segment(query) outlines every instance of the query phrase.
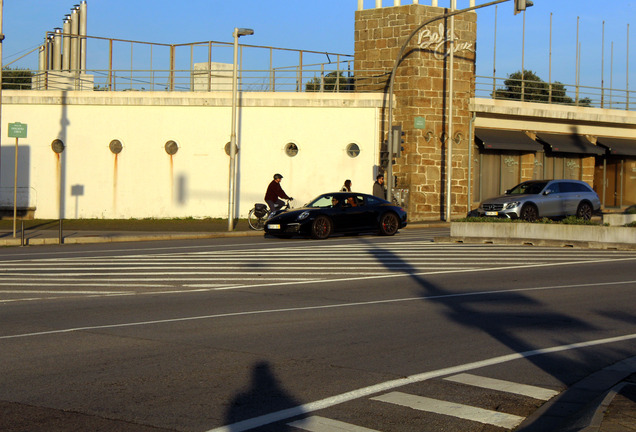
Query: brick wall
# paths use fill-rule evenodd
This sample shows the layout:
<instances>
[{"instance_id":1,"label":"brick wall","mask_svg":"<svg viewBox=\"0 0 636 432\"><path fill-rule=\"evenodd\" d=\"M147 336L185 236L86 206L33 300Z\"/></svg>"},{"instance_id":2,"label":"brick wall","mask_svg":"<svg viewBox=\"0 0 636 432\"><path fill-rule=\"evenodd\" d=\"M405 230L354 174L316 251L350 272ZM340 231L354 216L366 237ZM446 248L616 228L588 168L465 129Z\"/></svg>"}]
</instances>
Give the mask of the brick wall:
<instances>
[{"instance_id":1,"label":"brick wall","mask_svg":"<svg viewBox=\"0 0 636 432\"><path fill-rule=\"evenodd\" d=\"M445 137L448 126L449 49L451 45L447 37L450 31L450 21L438 20L421 29L410 41L396 73L394 84L393 124L401 125L406 134L403 155L396 160L393 171L397 179L397 187L409 189L408 217L412 220L443 220L446 210L447 153L448 141ZM403 6L388 7L357 11L355 26L355 72L358 91L384 91L388 96L388 80L399 50L410 34L423 23L446 13L444 8L415 4ZM476 13L467 13L455 17L455 42L453 108L451 204L451 217L464 216L468 209L468 153L470 114L469 101L474 95ZM382 139L386 138L388 108L386 104L382 114ZM415 117L425 117L425 129L416 129L414 125Z\"/></svg>"}]
</instances>

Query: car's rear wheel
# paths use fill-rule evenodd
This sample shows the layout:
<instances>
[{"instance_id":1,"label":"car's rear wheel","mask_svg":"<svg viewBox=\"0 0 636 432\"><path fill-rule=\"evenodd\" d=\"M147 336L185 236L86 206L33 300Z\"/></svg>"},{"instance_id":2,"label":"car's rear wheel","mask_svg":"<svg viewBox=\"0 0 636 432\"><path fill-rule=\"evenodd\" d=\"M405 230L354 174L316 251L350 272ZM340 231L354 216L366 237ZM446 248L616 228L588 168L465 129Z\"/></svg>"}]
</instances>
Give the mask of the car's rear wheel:
<instances>
[{"instance_id":1,"label":"car's rear wheel","mask_svg":"<svg viewBox=\"0 0 636 432\"><path fill-rule=\"evenodd\" d=\"M586 220L590 220L591 219L593 210L591 205L587 202L583 202L579 204L579 205L576 212L576 217L579 218Z\"/></svg>"},{"instance_id":2,"label":"car's rear wheel","mask_svg":"<svg viewBox=\"0 0 636 432\"><path fill-rule=\"evenodd\" d=\"M394 213L386 213L381 217L380 224L380 233L383 235L391 236L395 234L398 230L399 224L398 216Z\"/></svg>"},{"instance_id":3,"label":"car's rear wheel","mask_svg":"<svg viewBox=\"0 0 636 432\"><path fill-rule=\"evenodd\" d=\"M524 220L529 222L533 222L537 220L539 216L537 207L535 205L531 204L525 204L522 208L520 214L520 218Z\"/></svg>"},{"instance_id":4,"label":"car's rear wheel","mask_svg":"<svg viewBox=\"0 0 636 432\"><path fill-rule=\"evenodd\" d=\"M324 239L328 238L331 233L332 229L332 221L326 216L322 215L319 216L313 221L311 229L311 237L315 239Z\"/></svg>"}]
</instances>

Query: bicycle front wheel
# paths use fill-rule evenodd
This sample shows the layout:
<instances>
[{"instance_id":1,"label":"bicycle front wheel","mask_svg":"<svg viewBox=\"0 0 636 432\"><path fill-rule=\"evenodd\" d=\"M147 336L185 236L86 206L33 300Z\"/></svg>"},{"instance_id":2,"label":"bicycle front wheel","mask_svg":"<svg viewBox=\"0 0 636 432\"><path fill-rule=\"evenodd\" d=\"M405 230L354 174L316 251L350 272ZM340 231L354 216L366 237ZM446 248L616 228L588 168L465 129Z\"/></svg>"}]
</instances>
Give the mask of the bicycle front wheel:
<instances>
[{"instance_id":1,"label":"bicycle front wheel","mask_svg":"<svg viewBox=\"0 0 636 432\"><path fill-rule=\"evenodd\" d=\"M262 217L258 217L255 213L255 209L251 209L248 215L248 222L251 229L256 230L263 230L267 217L269 213L267 213L263 216Z\"/></svg>"}]
</instances>

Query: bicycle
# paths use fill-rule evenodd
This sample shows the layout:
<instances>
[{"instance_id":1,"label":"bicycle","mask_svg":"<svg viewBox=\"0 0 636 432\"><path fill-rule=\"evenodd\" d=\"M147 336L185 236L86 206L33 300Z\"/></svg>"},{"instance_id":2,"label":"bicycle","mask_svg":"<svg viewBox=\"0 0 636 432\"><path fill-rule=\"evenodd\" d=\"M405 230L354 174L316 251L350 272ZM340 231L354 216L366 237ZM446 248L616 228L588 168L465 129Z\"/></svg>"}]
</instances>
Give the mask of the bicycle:
<instances>
[{"instance_id":1,"label":"bicycle","mask_svg":"<svg viewBox=\"0 0 636 432\"><path fill-rule=\"evenodd\" d=\"M286 210L290 208L290 204L292 200L290 199L282 207L278 209L272 214L266 204L258 203L255 204L254 208L251 209L248 215L248 223L251 229L256 230L263 230L266 222L270 217L282 211Z\"/></svg>"}]
</instances>

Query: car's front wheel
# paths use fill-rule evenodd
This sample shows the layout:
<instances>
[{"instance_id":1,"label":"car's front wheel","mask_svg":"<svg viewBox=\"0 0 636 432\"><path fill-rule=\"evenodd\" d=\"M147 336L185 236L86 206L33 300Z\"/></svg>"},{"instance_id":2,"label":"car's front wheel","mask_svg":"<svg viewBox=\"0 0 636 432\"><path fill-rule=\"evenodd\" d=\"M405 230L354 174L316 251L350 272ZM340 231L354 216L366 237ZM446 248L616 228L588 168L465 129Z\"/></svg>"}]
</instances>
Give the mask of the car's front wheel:
<instances>
[{"instance_id":1,"label":"car's front wheel","mask_svg":"<svg viewBox=\"0 0 636 432\"><path fill-rule=\"evenodd\" d=\"M327 216L321 215L316 218L313 222L311 228L311 237L315 239L324 239L328 238L331 233L332 229L332 225L331 221Z\"/></svg>"},{"instance_id":2,"label":"car's front wheel","mask_svg":"<svg viewBox=\"0 0 636 432\"><path fill-rule=\"evenodd\" d=\"M398 230L399 225L399 221L397 215L393 213L386 213L381 217L380 224L380 232L382 235L391 236L395 234Z\"/></svg>"},{"instance_id":3,"label":"car's front wheel","mask_svg":"<svg viewBox=\"0 0 636 432\"><path fill-rule=\"evenodd\" d=\"M587 202L583 202L579 204L579 205L576 212L576 217L582 219L586 220L590 220L591 219L593 210L591 205Z\"/></svg>"},{"instance_id":4,"label":"car's front wheel","mask_svg":"<svg viewBox=\"0 0 636 432\"><path fill-rule=\"evenodd\" d=\"M522 208L520 214L520 218L524 220L529 222L533 222L537 220L539 216L537 207L535 205L531 204L525 204Z\"/></svg>"}]
</instances>

